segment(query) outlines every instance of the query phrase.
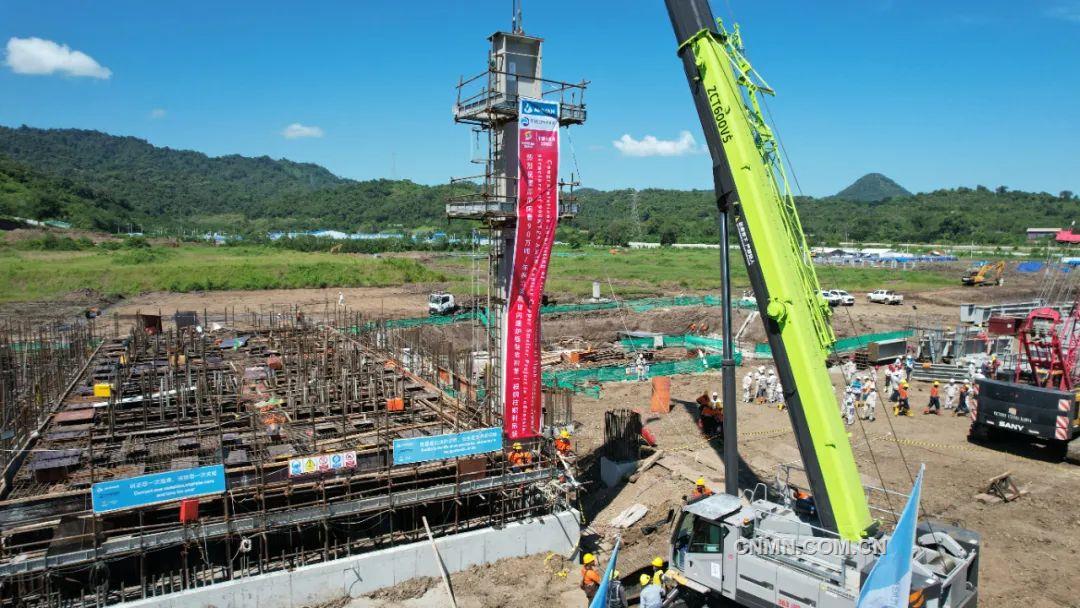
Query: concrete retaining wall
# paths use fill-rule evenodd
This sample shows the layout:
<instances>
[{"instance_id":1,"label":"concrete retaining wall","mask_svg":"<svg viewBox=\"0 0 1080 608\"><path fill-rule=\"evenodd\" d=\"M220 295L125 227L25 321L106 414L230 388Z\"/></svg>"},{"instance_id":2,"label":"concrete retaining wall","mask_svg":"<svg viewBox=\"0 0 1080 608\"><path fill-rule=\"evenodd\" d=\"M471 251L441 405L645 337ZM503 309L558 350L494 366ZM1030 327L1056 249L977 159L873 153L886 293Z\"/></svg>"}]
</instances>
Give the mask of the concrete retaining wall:
<instances>
[{"instance_id":1,"label":"concrete retaining wall","mask_svg":"<svg viewBox=\"0 0 1080 608\"><path fill-rule=\"evenodd\" d=\"M122 604L127 607L186 608L300 608L348 596L357 597L418 577L439 577L439 571L429 542L423 541L295 569L220 583L208 587ZM494 562L500 559L552 552L568 556L575 550L580 534L579 513L569 511L525 522L508 524L504 529L489 528L438 538L436 544L447 568L452 574L475 565Z\"/></svg>"}]
</instances>

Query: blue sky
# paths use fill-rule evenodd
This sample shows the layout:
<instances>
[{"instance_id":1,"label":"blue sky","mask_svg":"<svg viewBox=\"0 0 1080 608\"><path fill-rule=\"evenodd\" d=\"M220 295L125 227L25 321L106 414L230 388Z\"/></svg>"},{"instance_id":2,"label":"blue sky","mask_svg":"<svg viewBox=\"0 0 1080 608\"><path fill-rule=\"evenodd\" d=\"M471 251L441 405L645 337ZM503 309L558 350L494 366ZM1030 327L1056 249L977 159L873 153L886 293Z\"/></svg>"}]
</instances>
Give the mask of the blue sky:
<instances>
[{"instance_id":1,"label":"blue sky","mask_svg":"<svg viewBox=\"0 0 1080 608\"><path fill-rule=\"evenodd\" d=\"M0 125L87 128L144 138L156 145L220 154L266 155L322 164L339 175L357 179L394 176L435 184L471 172L469 130L450 119L456 81L484 69L487 34L509 27L510 0L297 2L187 2L2 0L0 8L0 104ZM831 195L864 173L879 170L913 191L977 184L1043 191L1080 190L1080 0L958 1L851 0L842 2L714 0L717 16L741 22L750 59L780 95L769 103L805 194ZM661 0L525 0L525 30L545 38L545 77L592 81L587 96L590 120L564 137L564 158L575 155L585 186L709 188L708 160L681 133L703 142ZM672 143L643 149L664 149L673 156L626 156L613 143L626 135L639 142L649 135Z\"/></svg>"}]
</instances>

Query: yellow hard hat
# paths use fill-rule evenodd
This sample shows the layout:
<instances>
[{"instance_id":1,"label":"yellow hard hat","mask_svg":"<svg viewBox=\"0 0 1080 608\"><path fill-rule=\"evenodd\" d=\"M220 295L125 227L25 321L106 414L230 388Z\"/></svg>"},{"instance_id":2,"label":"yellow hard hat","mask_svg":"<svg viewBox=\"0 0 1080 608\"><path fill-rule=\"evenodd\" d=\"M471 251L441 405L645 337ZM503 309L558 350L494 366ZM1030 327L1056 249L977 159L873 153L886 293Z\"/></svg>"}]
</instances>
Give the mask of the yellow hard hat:
<instances>
[{"instance_id":1,"label":"yellow hard hat","mask_svg":"<svg viewBox=\"0 0 1080 608\"><path fill-rule=\"evenodd\" d=\"M644 587L650 584L652 578L647 574L642 574L639 578L640 586Z\"/></svg>"},{"instance_id":2,"label":"yellow hard hat","mask_svg":"<svg viewBox=\"0 0 1080 608\"><path fill-rule=\"evenodd\" d=\"M704 478L703 477L697 479L696 484L698 486L705 486L706 482Z\"/></svg>"},{"instance_id":3,"label":"yellow hard hat","mask_svg":"<svg viewBox=\"0 0 1080 608\"><path fill-rule=\"evenodd\" d=\"M933 385L935 386L939 386L939 381L934 381Z\"/></svg>"},{"instance_id":4,"label":"yellow hard hat","mask_svg":"<svg viewBox=\"0 0 1080 608\"><path fill-rule=\"evenodd\" d=\"M620 573L617 569L613 569L615 570L612 570L611 577L612 579L616 579L620 578Z\"/></svg>"},{"instance_id":5,"label":"yellow hard hat","mask_svg":"<svg viewBox=\"0 0 1080 608\"><path fill-rule=\"evenodd\" d=\"M522 444L518 442L515 442L512 447L514 448L512 449L518 450L522 449Z\"/></svg>"},{"instance_id":6,"label":"yellow hard hat","mask_svg":"<svg viewBox=\"0 0 1080 608\"><path fill-rule=\"evenodd\" d=\"M586 553L583 557L583 564L587 565L592 563L595 562L595 557L594 555L590 553Z\"/></svg>"},{"instance_id":7,"label":"yellow hard hat","mask_svg":"<svg viewBox=\"0 0 1080 608\"><path fill-rule=\"evenodd\" d=\"M651 565L658 568L663 566L663 560L661 557L657 556L652 560Z\"/></svg>"},{"instance_id":8,"label":"yellow hard hat","mask_svg":"<svg viewBox=\"0 0 1080 608\"><path fill-rule=\"evenodd\" d=\"M560 437L566 439L570 437L570 435L569 431L564 429L560 433Z\"/></svg>"}]
</instances>

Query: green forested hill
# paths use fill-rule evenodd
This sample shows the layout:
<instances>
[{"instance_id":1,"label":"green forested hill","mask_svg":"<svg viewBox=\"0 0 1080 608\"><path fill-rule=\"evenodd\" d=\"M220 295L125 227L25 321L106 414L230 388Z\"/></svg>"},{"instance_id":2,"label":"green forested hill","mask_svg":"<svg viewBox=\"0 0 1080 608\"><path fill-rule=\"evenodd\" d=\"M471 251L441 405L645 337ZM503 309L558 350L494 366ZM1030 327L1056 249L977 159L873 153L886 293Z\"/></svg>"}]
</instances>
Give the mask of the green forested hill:
<instances>
[{"instance_id":1,"label":"green forested hill","mask_svg":"<svg viewBox=\"0 0 1080 608\"><path fill-rule=\"evenodd\" d=\"M810 241L817 244L834 243L845 240L894 243L898 242L1012 244L1024 242L1027 227L1066 227L1080 216L1080 201L1068 191L1055 195L978 187L948 189L893 198L883 202L846 201L833 197L822 199L801 197L797 200L801 221ZM591 238L608 244L637 240L683 242L710 242L719 238L712 191L641 190L637 194L638 222L633 221L630 191L585 191L581 197L581 215L568 225L588 231Z\"/></svg>"},{"instance_id":2,"label":"green forested hill","mask_svg":"<svg viewBox=\"0 0 1080 608\"><path fill-rule=\"evenodd\" d=\"M183 217L192 214L219 214L224 213L259 214L264 201L282 195L306 193L342 184L346 182L320 166L264 157L250 158L236 155L212 157L196 152L156 147L143 140L132 137L119 137L96 131L70 129L0 128L0 154L47 174L68 179L127 201L135 211L151 216Z\"/></svg>"},{"instance_id":3,"label":"green forested hill","mask_svg":"<svg viewBox=\"0 0 1080 608\"><path fill-rule=\"evenodd\" d=\"M118 219L137 215L125 201L115 199L111 196L65 178L47 176L25 165L0 156L0 215L19 217L43 220L56 219L68 221L80 227L101 230L110 230Z\"/></svg>"},{"instance_id":4,"label":"green forested hill","mask_svg":"<svg viewBox=\"0 0 1080 608\"><path fill-rule=\"evenodd\" d=\"M172 228L182 225L233 232L301 229L375 230L393 228L445 227L444 202L454 192L449 185L427 186L404 180L353 181L339 178L320 166L289 161L236 156L210 157L200 153L155 147L142 140L90 131L0 127L0 215L67 220L80 227L102 229L129 222ZM912 195L882 174L869 174L836 196L822 199L800 198L798 204L805 230L814 244L834 243L840 240L1004 244L1022 242L1029 226L1066 226L1080 217L1080 202L1069 191L1057 194L1016 192L1003 188L956 188ZM580 190L581 216L561 226L560 239L615 244L636 240L671 242L714 242L718 236L712 191L702 190Z\"/></svg>"}]
</instances>

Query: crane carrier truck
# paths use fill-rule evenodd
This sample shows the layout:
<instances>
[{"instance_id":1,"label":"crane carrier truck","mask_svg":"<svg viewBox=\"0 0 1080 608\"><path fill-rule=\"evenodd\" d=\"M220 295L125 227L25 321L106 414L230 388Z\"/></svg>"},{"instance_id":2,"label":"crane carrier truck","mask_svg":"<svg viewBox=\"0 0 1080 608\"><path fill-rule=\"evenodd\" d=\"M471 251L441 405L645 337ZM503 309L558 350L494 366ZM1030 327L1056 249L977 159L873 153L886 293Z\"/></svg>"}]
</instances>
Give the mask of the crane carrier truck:
<instances>
[{"instance_id":1,"label":"crane carrier truck","mask_svg":"<svg viewBox=\"0 0 1080 608\"><path fill-rule=\"evenodd\" d=\"M863 487L826 366L826 356L835 341L828 304L824 302L780 158L777 140L760 111L761 93L773 93L745 58L738 26L730 32L714 19L707 0L665 0L683 65L713 162L715 193L720 216L721 252L726 252L728 215L734 227L775 362L809 487L793 496L786 487L772 488L765 484L740 492L737 483L738 459L735 444L734 362L725 350L724 374L726 491L686 505L674 522L668 562L677 581L712 606L720 596L750 607L816 608L855 608L860 589L889 537L875 515L887 520L888 510L874 510L871 498L883 491ZM972 531L926 520L918 527L909 605L924 608L966 608L977 604L980 537ZM726 256L721 259L721 278L725 304L724 345L730 345L730 276Z\"/></svg>"}]
</instances>

